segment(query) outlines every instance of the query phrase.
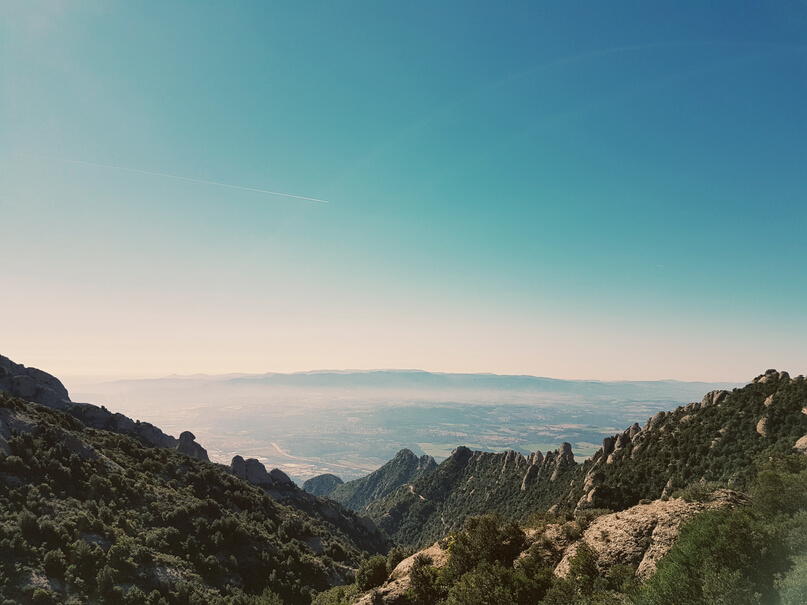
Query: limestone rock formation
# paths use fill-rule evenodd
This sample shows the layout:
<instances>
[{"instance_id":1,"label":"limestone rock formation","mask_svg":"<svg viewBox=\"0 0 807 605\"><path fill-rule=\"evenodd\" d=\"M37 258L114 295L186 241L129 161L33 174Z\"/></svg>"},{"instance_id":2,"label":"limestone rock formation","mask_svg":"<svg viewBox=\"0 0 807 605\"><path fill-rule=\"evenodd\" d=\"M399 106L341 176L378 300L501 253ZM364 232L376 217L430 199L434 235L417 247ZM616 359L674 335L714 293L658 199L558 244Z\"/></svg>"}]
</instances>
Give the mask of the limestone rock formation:
<instances>
[{"instance_id":1,"label":"limestone rock formation","mask_svg":"<svg viewBox=\"0 0 807 605\"><path fill-rule=\"evenodd\" d=\"M768 430L768 421L767 417L762 417L758 422L756 426L756 432L763 437L767 436Z\"/></svg>"},{"instance_id":2,"label":"limestone rock formation","mask_svg":"<svg viewBox=\"0 0 807 605\"><path fill-rule=\"evenodd\" d=\"M603 574L615 564L637 566L637 576L645 580L655 571L657 563L672 547L678 536L681 524L704 510L737 505L743 502L743 497L729 490L717 490L709 502L686 502L678 497L667 501L657 500L649 504L641 504L620 512L601 516L594 520L584 533L582 539L568 546L565 550L563 558L556 568L555 574L564 577L569 573L569 561L577 551L580 543L585 542L598 553L598 567Z\"/></svg>"},{"instance_id":3,"label":"limestone rock formation","mask_svg":"<svg viewBox=\"0 0 807 605\"><path fill-rule=\"evenodd\" d=\"M394 605L407 603L406 595L410 585L410 573L415 558L419 555L424 555L430 558L433 566L440 569L448 562L448 552L436 542L433 545L405 559L398 564L389 576L388 582L377 590L377 597L386 605ZM355 605L373 605L379 601L374 601L373 593L368 593L356 601Z\"/></svg>"},{"instance_id":4,"label":"limestone rock formation","mask_svg":"<svg viewBox=\"0 0 807 605\"><path fill-rule=\"evenodd\" d=\"M209 461L208 453L202 446L195 441L195 436L189 431L183 431L180 435L176 450L180 452L197 459L202 460Z\"/></svg>"},{"instance_id":5,"label":"limestone rock formation","mask_svg":"<svg viewBox=\"0 0 807 605\"><path fill-rule=\"evenodd\" d=\"M764 384L766 383L782 381L782 380L789 381L790 377L788 373L784 371L783 372L779 372L774 369L768 369L765 373L761 375L756 377L752 382L752 384L760 383Z\"/></svg>"},{"instance_id":6,"label":"limestone rock formation","mask_svg":"<svg viewBox=\"0 0 807 605\"><path fill-rule=\"evenodd\" d=\"M12 361L8 358L0 355L0 390L30 401L58 409L66 409L72 405L66 388L56 377L36 368L28 368Z\"/></svg>"},{"instance_id":7,"label":"limestone rock formation","mask_svg":"<svg viewBox=\"0 0 807 605\"><path fill-rule=\"evenodd\" d=\"M288 477L288 475L278 468L274 468L269 472L269 476L275 486L284 486L293 485L293 481Z\"/></svg>"},{"instance_id":8,"label":"limestone rock formation","mask_svg":"<svg viewBox=\"0 0 807 605\"><path fill-rule=\"evenodd\" d=\"M263 464L258 460L253 458L245 459L237 454L232 460L230 467L230 472L236 476L247 481L252 484L268 490L272 490L286 488L296 488L295 484L284 472L279 469L275 468L268 472Z\"/></svg>"},{"instance_id":9,"label":"limestone rock formation","mask_svg":"<svg viewBox=\"0 0 807 605\"><path fill-rule=\"evenodd\" d=\"M719 405L726 397L728 394L728 392L724 390L719 390L715 391L712 391L706 394L702 399L700 407L703 408L715 405Z\"/></svg>"}]
</instances>

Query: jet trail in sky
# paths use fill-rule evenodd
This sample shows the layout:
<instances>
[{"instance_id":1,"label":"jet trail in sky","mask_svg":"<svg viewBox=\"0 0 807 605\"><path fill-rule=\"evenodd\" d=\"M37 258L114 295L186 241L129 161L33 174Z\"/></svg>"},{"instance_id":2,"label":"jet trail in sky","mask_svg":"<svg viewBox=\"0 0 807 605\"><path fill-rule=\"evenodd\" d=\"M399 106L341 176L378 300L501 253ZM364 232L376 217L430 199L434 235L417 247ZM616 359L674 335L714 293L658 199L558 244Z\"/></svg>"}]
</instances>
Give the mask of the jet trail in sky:
<instances>
[{"instance_id":1,"label":"jet trail in sky","mask_svg":"<svg viewBox=\"0 0 807 605\"><path fill-rule=\"evenodd\" d=\"M323 203L330 203L325 200L265 190L234 185L211 181L156 172L124 167L100 164L77 160L59 158L12 152L11 155L60 162L78 164L96 167L126 171L157 176L230 188L272 195L292 198Z\"/></svg>"}]
</instances>

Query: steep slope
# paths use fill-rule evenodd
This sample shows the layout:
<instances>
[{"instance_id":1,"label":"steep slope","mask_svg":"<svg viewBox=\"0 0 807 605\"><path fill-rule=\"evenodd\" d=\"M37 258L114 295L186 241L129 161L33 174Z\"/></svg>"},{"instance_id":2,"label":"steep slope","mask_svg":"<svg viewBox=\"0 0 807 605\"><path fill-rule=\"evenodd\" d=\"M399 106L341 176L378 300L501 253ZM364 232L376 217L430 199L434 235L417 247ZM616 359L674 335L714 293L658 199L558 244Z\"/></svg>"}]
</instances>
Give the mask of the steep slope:
<instances>
[{"instance_id":1,"label":"steep slope","mask_svg":"<svg viewBox=\"0 0 807 605\"><path fill-rule=\"evenodd\" d=\"M111 412L104 407L86 403L78 403L71 401L66 388L57 378L39 369L26 367L0 355L0 391L52 408L65 411L80 420L86 426L135 436L152 446L175 449L200 460L208 460L207 451L195 441L195 436L189 431L182 432L179 439L165 434L162 430L147 422L135 421L123 414Z\"/></svg>"},{"instance_id":2,"label":"steep slope","mask_svg":"<svg viewBox=\"0 0 807 605\"><path fill-rule=\"evenodd\" d=\"M575 520L553 519L537 528L521 529L514 534L520 545L513 561L516 567L529 568L528 560L538 561L557 578L569 578L574 559L582 549L588 548L595 565L594 572L603 579L613 576L615 570L635 570L636 581L644 581L653 575L660 560L670 551L679 535L681 527L704 511L738 507L748 503L748 497L726 490L718 490L701 502L672 498L635 506L619 513L603 514L589 521L580 516ZM372 605L380 601L386 604L408 604L407 595L412 587L412 574L418 558L428 557L432 568L442 569L449 563L452 553L447 544L457 542L457 535L466 536L471 532L482 533L478 528L481 519L484 533L496 534L496 524L478 517L470 525L448 539L439 541L401 561L389 574L386 582L372 593L364 594L355 601L356 605ZM481 545L480 551L494 552L498 545L493 538L488 544Z\"/></svg>"},{"instance_id":3,"label":"steep slope","mask_svg":"<svg viewBox=\"0 0 807 605\"><path fill-rule=\"evenodd\" d=\"M218 603L229 594L259 595L268 588L292 603L307 603L314 592L344 582L364 554L353 538L336 522L310 516L279 503L261 489L231 474L225 467L194 459L172 449L148 447L133 437L87 427L71 415L0 392L0 546L9 556L0 557L0 595L15 602L90 601L145 603L153 589L170 601ZM306 493L315 507L318 499Z\"/></svg>"},{"instance_id":4,"label":"steep slope","mask_svg":"<svg viewBox=\"0 0 807 605\"><path fill-rule=\"evenodd\" d=\"M411 546L420 546L461 528L467 517L494 511L508 518L521 518L539 508L548 508L565 495L577 467L569 444L565 443L556 451L542 455L539 451L527 457L513 450L503 453L475 452L465 447L457 448L439 467L367 506L367 514L397 542Z\"/></svg>"},{"instance_id":5,"label":"steep slope","mask_svg":"<svg viewBox=\"0 0 807 605\"><path fill-rule=\"evenodd\" d=\"M655 499L698 481L716 482L737 488L745 488L753 480L755 472L754 461L764 452L777 453L790 451L801 437L807 435L807 381L802 375L792 379L786 372L770 370L741 389L709 392L700 403L692 403L669 412L656 414L642 427L634 425L621 434L605 439L602 448L581 469L583 477L570 491L564 505L569 506L573 500L576 506L619 510L635 504L641 499Z\"/></svg>"},{"instance_id":6,"label":"steep slope","mask_svg":"<svg viewBox=\"0 0 807 605\"><path fill-rule=\"evenodd\" d=\"M349 588L336 588L317 596L312 605L357 604L415 605L422 602L434 605L589 605L593 603L600 605L702 605L716 603L779 603L793 605L805 603L805 533L807 529L807 456L799 452L766 452L756 460L757 474L747 494L698 483L674 496L642 503L619 512L584 510L572 515L534 514L525 529L494 514L468 518L463 528L397 564L398 559L370 559L362 568L381 572L361 575L366 580Z\"/></svg>"},{"instance_id":7,"label":"steep slope","mask_svg":"<svg viewBox=\"0 0 807 605\"><path fill-rule=\"evenodd\" d=\"M364 511L370 503L380 499L395 490L414 481L419 477L432 471L438 466L432 457L427 455L420 457L416 456L411 450L403 449L393 459L369 475L337 486L328 496L350 509L358 511Z\"/></svg>"},{"instance_id":8,"label":"steep slope","mask_svg":"<svg viewBox=\"0 0 807 605\"><path fill-rule=\"evenodd\" d=\"M223 468L234 475L260 488L275 501L281 503L312 517L326 522L350 538L355 545L362 550L375 553L386 552L392 545L370 518L345 508L337 502L329 498L316 496L300 489L282 470L275 468L268 472L259 460L251 458L245 460L238 455L233 458L231 465Z\"/></svg>"},{"instance_id":9,"label":"steep slope","mask_svg":"<svg viewBox=\"0 0 807 605\"><path fill-rule=\"evenodd\" d=\"M340 485L344 483L342 479L335 475L328 473L319 475L305 481L302 487L306 491L312 494L320 496L328 496Z\"/></svg>"},{"instance_id":10,"label":"steep slope","mask_svg":"<svg viewBox=\"0 0 807 605\"><path fill-rule=\"evenodd\" d=\"M785 372L769 371L734 392L717 391L707 394L702 401L654 415L642 428L636 423L618 435L604 439L602 449L582 465L575 463L569 444L543 457L539 452L526 457L514 452L494 454L459 448L436 469L368 504L366 513L398 543L419 547L459 528L467 517L495 511L508 518L523 519L532 512L551 508L562 511L604 508L618 511L635 505L644 499L657 499L698 481L715 482L734 488L744 489L754 478L756 461L762 452L788 452L807 432L807 382L802 376L793 379Z\"/></svg>"}]
</instances>

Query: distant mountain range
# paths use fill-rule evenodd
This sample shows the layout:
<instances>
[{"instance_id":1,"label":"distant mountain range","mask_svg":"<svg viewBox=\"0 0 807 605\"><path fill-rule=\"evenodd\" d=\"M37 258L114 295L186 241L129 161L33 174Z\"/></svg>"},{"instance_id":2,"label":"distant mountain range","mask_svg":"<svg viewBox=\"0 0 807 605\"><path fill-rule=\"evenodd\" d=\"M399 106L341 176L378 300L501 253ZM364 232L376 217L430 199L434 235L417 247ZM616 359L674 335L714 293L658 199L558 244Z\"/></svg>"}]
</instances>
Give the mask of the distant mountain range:
<instances>
[{"instance_id":1,"label":"distant mountain range","mask_svg":"<svg viewBox=\"0 0 807 605\"><path fill-rule=\"evenodd\" d=\"M372 389L426 391L511 391L515 392L565 394L597 400L615 398L625 401L687 396L699 397L707 390L735 388L739 383L717 382L693 382L670 380L646 381L616 381L566 380L524 375L504 375L481 373L441 373L418 370L351 370L337 371L323 370L287 374L283 373L175 376L152 379L122 380L92 384L100 392L111 392L135 387L143 389L169 388L173 386L187 388L195 384L207 388L214 384L235 387L255 387L266 386L340 390L355 389Z\"/></svg>"}]
</instances>

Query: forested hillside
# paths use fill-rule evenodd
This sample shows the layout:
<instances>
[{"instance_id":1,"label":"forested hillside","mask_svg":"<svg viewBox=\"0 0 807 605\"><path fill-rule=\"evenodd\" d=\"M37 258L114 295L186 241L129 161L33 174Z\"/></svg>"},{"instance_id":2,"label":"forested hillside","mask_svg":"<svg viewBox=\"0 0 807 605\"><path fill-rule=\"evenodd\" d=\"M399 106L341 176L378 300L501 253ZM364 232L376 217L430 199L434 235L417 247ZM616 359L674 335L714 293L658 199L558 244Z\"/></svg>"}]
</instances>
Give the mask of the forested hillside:
<instances>
[{"instance_id":1,"label":"forested hillside","mask_svg":"<svg viewBox=\"0 0 807 605\"><path fill-rule=\"evenodd\" d=\"M395 560L373 557L362 564L355 585L328 590L315 598L314 605L803 605L807 600L807 457L803 454L765 452L754 466L755 476L746 495L700 483L665 498L615 513L591 509L572 514L534 514L525 527L492 514L467 519L463 528L396 565Z\"/></svg>"},{"instance_id":2,"label":"forested hillside","mask_svg":"<svg viewBox=\"0 0 807 605\"><path fill-rule=\"evenodd\" d=\"M130 436L89 428L67 413L0 393L0 591L5 603L123 603L127 604L196 603L272 603L273 593L288 603L308 603L314 593L350 579L364 554L357 542L368 544L366 529L362 535L348 535L336 515L333 523L323 516L316 518L277 502L261 489L228 473L225 467L192 458L173 449L151 447ZM324 502L323 512L333 517L338 505Z\"/></svg>"},{"instance_id":3,"label":"forested hillside","mask_svg":"<svg viewBox=\"0 0 807 605\"><path fill-rule=\"evenodd\" d=\"M384 497L398 488L415 480L419 477L432 471L438 466L432 457L427 455L418 457L411 450L403 449L394 458L380 468L365 477L344 483L333 483L333 488L323 494L356 511L364 511L369 504ZM312 484L323 481L318 476L306 483Z\"/></svg>"},{"instance_id":4,"label":"forested hillside","mask_svg":"<svg viewBox=\"0 0 807 605\"><path fill-rule=\"evenodd\" d=\"M635 424L621 434L605 438L603 446L590 460L578 465L568 444L546 456L536 453L526 457L514 451L499 454L476 452L461 447L436 468L370 504L366 510L376 523L399 543L419 547L460 528L467 517L496 511L505 518L524 521L535 510L575 511L587 508L621 510L647 499L656 499L696 482L715 482L737 489L747 489L756 474L755 462L763 452L779 453L789 451L807 432L807 381L801 376L792 379L786 372L770 371L734 392L718 391L707 394L702 401L655 415L642 426Z\"/></svg>"}]
</instances>

